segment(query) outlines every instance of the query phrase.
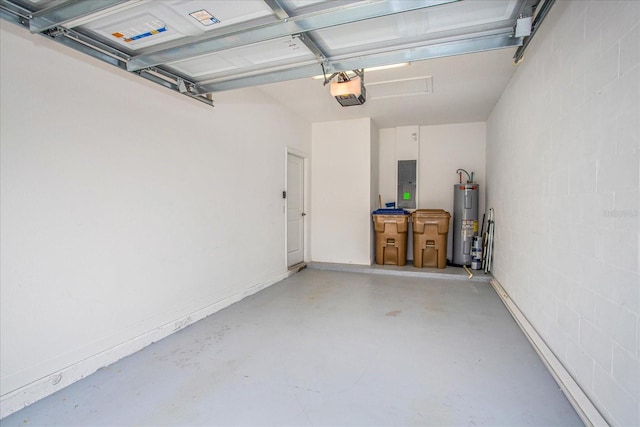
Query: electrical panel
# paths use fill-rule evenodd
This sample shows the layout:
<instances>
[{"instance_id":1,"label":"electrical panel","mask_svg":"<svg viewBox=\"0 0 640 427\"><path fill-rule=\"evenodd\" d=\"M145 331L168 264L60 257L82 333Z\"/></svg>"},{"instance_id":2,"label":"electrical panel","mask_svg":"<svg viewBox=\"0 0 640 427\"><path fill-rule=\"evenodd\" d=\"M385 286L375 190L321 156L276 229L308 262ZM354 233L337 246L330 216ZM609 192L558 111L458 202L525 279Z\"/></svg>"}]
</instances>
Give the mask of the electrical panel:
<instances>
[{"instance_id":1,"label":"electrical panel","mask_svg":"<svg viewBox=\"0 0 640 427\"><path fill-rule=\"evenodd\" d=\"M417 160L399 160L397 169L398 173L397 186L397 200L396 205L398 208L411 209L416 209L416 190L417 168Z\"/></svg>"}]
</instances>

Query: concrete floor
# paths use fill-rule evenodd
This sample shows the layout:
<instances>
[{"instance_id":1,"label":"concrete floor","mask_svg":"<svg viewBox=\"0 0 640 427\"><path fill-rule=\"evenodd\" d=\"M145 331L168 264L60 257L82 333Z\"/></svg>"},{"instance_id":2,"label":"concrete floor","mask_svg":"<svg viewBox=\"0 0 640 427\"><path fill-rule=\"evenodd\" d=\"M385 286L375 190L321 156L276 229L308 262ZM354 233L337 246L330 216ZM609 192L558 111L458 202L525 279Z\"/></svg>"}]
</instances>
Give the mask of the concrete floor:
<instances>
[{"instance_id":1,"label":"concrete floor","mask_svg":"<svg viewBox=\"0 0 640 427\"><path fill-rule=\"evenodd\" d=\"M0 421L1 426L162 426L166 425L249 426L400 426L419 425L446 426L583 426L576 414L487 281L470 281L466 279L411 277L396 275L331 271L327 265L316 265L134 354Z\"/></svg>"}]
</instances>

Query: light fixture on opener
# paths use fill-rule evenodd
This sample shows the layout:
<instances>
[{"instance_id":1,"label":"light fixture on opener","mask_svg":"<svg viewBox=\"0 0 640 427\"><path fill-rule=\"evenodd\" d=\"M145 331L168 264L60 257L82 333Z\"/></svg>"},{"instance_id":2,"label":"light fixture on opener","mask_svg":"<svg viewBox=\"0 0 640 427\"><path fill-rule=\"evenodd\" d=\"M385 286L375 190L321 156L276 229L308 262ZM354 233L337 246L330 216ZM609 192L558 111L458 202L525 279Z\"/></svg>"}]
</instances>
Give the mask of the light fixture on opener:
<instances>
[{"instance_id":1,"label":"light fixture on opener","mask_svg":"<svg viewBox=\"0 0 640 427\"><path fill-rule=\"evenodd\" d=\"M351 70L356 76L351 76L346 72L333 73L330 77L325 78L324 85L330 84L330 94L343 106L363 105L366 99L366 90L364 84L364 69ZM330 81L337 77L337 81Z\"/></svg>"}]
</instances>

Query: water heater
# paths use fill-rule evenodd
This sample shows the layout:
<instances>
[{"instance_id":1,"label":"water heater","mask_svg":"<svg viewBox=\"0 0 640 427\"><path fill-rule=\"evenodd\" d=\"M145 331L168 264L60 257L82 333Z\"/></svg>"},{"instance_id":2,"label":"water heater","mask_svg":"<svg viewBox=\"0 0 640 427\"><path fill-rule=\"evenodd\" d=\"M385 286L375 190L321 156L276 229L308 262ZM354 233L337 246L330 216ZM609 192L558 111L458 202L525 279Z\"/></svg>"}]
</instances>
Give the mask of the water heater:
<instances>
[{"instance_id":1,"label":"water heater","mask_svg":"<svg viewBox=\"0 0 640 427\"><path fill-rule=\"evenodd\" d=\"M453 242L452 263L458 265L471 265L472 256L471 252L473 240L473 236L478 234L478 219L479 185L475 183L455 184L454 187L453 233Z\"/></svg>"}]
</instances>

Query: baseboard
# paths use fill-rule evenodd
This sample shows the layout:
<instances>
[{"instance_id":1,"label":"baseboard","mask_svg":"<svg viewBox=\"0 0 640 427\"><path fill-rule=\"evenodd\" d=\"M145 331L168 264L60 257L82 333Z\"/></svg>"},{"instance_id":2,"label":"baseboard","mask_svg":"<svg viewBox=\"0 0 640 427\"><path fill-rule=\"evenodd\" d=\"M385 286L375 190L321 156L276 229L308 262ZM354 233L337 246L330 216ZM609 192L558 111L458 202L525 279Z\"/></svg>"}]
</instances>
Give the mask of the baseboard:
<instances>
[{"instance_id":1,"label":"baseboard","mask_svg":"<svg viewBox=\"0 0 640 427\"><path fill-rule=\"evenodd\" d=\"M270 280L256 284L241 292L186 315L100 353L94 355L73 365L52 373L47 376L6 394L0 397L0 419L5 417L23 408L68 386L100 369L136 352L176 332L193 323L219 311L292 275L296 271L289 271Z\"/></svg>"},{"instance_id":2,"label":"baseboard","mask_svg":"<svg viewBox=\"0 0 640 427\"><path fill-rule=\"evenodd\" d=\"M490 279L491 284L518 325L538 354L581 419L588 426L601 427L608 427L609 425L588 397L540 336L500 284L496 279Z\"/></svg>"}]
</instances>

